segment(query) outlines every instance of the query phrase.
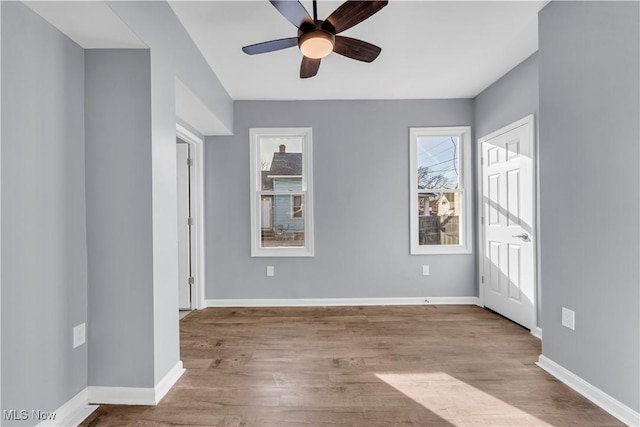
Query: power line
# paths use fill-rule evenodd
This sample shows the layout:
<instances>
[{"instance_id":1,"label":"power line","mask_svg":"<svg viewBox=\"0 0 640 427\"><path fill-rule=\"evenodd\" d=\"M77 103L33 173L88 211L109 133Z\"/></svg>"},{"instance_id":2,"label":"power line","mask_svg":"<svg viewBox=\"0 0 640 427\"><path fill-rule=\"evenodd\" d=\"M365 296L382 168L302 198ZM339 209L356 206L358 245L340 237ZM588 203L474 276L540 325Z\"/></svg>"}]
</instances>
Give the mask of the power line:
<instances>
[{"instance_id":1,"label":"power line","mask_svg":"<svg viewBox=\"0 0 640 427\"><path fill-rule=\"evenodd\" d=\"M448 169L435 170L431 170L428 172L433 173L439 173L444 172L455 171L457 176L458 174L457 168L446 168Z\"/></svg>"},{"instance_id":2,"label":"power line","mask_svg":"<svg viewBox=\"0 0 640 427\"><path fill-rule=\"evenodd\" d=\"M433 147L430 148L433 149L449 141L446 139L443 140L439 143L437 144Z\"/></svg>"},{"instance_id":3,"label":"power line","mask_svg":"<svg viewBox=\"0 0 640 427\"><path fill-rule=\"evenodd\" d=\"M446 163L455 160L455 157L450 159L437 163L426 166L424 167L430 168L437 165Z\"/></svg>"},{"instance_id":4,"label":"power line","mask_svg":"<svg viewBox=\"0 0 640 427\"><path fill-rule=\"evenodd\" d=\"M457 156L457 145L454 140L453 137L450 137L450 139L453 145L454 149L454 167L456 171L456 174L458 174L457 167L456 163L458 163L455 160Z\"/></svg>"},{"instance_id":5,"label":"power line","mask_svg":"<svg viewBox=\"0 0 640 427\"><path fill-rule=\"evenodd\" d=\"M424 155L428 155L434 157L444 152L449 150L449 148L446 149L441 151L434 155L431 154L431 151L435 149L437 147L449 141L447 140L449 139L444 139L444 140L432 147L428 148L426 153L424 153Z\"/></svg>"}]
</instances>

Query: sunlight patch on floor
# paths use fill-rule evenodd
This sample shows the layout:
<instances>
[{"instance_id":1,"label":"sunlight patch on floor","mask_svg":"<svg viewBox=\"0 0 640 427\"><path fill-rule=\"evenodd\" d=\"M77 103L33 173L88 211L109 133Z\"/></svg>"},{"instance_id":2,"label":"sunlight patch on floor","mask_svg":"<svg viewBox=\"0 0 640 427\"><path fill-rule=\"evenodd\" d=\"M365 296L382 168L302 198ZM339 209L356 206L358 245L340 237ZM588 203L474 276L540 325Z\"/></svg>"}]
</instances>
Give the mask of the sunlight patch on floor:
<instances>
[{"instance_id":1,"label":"sunlight patch on floor","mask_svg":"<svg viewBox=\"0 0 640 427\"><path fill-rule=\"evenodd\" d=\"M396 389L445 420L456 426L484 425L519 426L548 426L551 425L509 404L447 374L442 372L433 373L407 374L375 374L378 378Z\"/></svg>"}]
</instances>

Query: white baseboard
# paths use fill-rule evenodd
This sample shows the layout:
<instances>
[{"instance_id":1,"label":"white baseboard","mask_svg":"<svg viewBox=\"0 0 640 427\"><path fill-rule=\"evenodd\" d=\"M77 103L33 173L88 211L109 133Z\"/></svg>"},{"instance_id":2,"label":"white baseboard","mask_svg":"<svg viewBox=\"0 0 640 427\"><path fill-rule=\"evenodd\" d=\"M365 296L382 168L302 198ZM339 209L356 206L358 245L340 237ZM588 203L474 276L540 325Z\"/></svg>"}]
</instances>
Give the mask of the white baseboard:
<instances>
[{"instance_id":1,"label":"white baseboard","mask_svg":"<svg viewBox=\"0 0 640 427\"><path fill-rule=\"evenodd\" d=\"M537 365L603 409L629 426L640 426L640 414L576 375L570 371L543 355L540 355Z\"/></svg>"},{"instance_id":2,"label":"white baseboard","mask_svg":"<svg viewBox=\"0 0 640 427\"><path fill-rule=\"evenodd\" d=\"M478 305L478 297L400 297L398 298L312 298L290 299L210 299L206 300L207 307L292 307L335 306L364 306L387 305L448 305L452 304L459 305Z\"/></svg>"},{"instance_id":3,"label":"white baseboard","mask_svg":"<svg viewBox=\"0 0 640 427\"><path fill-rule=\"evenodd\" d=\"M183 363L180 359L174 366L163 378L155 387L155 397L156 403L157 405L184 373L185 371Z\"/></svg>"},{"instance_id":4,"label":"white baseboard","mask_svg":"<svg viewBox=\"0 0 640 427\"><path fill-rule=\"evenodd\" d=\"M542 328L538 326L535 326L535 327L531 329L531 334L537 338L542 340Z\"/></svg>"},{"instance_id":5,"label":"white baseboard","mask_svg":"<svg viewBox=\"0 0 640 427\"><path fill-rule=\"evenodd\" d=\"M56 415L54 419L46 420L41 421L38 426L75 427L78 425L92 413L99 406L95 405L87 405L88 390L85 388L64 404L52 413Z\"/></svg>"},{"instance_id":6,"label":"white baseboard","mask_svg":"<svg viewBox=\"0 0 640 427\"><path fill-rule=\"evenodd\" d=\"M178 361L174 366L156 386L152 388L112 387L92 386L88 387L88 401L92 403L105 404L146 405L157 405L175 383L185 371L183 367L182 361Z\"/></svg>"},{"instance_id":7,"label":"white baseboard","mask_svg":"<svg viewBox=\"0 0 640 427\"><path fill-rule=\"evenodd\" d=\"M113 404L136 405L156 405L155 396L155 388L149 388L121 387L101 386L88 386L88 398L90 403L99 404Z\"/></svg>"}]
</instances>

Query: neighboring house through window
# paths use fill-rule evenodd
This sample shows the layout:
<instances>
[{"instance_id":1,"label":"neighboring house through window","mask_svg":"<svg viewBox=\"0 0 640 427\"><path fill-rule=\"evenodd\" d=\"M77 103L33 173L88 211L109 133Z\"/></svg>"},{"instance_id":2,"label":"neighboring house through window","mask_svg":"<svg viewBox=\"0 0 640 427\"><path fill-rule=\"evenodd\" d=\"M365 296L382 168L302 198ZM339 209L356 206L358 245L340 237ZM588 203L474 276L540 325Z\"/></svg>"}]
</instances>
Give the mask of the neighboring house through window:
<instances>
[{"instance_id":1,"label":"neighboring house through window","mask_svg":"<svg viewBox=\"0 0 640 427\"><path fill-rule=\"evenodd\" d=\"M311 167L312 141L310 128L269 128L265 129L251 129L251 181L252 203L252 256L313 256L313 229L311 205Z\"/></svg>"},{"instance_id":2,"label":"neighboring house through window","mask_svg":"<svg viewBox=\"0 0 640 427\"><path fill-rule=\"evenodd\" d=\"M410 212L411 254L444 254L471 253L472 226L471 217L471 186L470 182L471 168L470 161L471 139L469 127L434 127L430 128L410 128L410 161L411 167Z\"/></svg>"}]
</instances>

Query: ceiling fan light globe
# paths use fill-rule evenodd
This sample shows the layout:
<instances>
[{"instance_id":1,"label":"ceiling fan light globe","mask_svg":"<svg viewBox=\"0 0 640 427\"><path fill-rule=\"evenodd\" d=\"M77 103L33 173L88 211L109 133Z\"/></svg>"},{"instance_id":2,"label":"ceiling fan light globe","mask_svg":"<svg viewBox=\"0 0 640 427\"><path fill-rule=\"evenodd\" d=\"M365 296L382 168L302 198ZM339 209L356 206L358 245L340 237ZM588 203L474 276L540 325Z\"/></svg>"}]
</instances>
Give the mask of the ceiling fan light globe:
<instances>
[{"instance_id":1,"label":"ceiling fan light globe","mask_svg":"<svg viewBox=\"0 0 640 427\"><path fill-rule=\"evenodd\" d=\"M325 57L333 51L335 41L335 37L329 32L321 30L315 30L301 35L299 39L299 49L305 57L313 59L320 59Z\"/></svg>"}]
</instances>

